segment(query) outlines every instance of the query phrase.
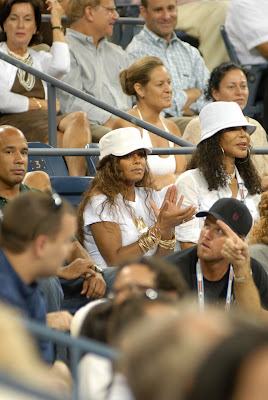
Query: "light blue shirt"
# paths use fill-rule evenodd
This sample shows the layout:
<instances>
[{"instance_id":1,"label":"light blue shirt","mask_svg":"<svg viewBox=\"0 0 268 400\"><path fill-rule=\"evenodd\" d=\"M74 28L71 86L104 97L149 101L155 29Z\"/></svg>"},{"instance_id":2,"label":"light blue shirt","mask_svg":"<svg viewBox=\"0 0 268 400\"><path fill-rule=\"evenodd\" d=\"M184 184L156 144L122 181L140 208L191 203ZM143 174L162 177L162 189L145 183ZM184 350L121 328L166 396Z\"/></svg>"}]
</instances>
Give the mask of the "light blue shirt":
<instances>
[{"instance_id":1,"label":"light blue shirt","mask_svg":"<svg viewBox=\"0 0 268 400\"><path fill-rule=\"evenodd\" d=\"M183 116L182 109L188 99L185 90L192 88L198 88L203 92L209 77L209 72L202 57L197 49L187 43L182 41L173 32L173 36L168 46L165 39L158 36L144 26L141 32L132 39L126 50L132 60L136 60L145 56L154 56L160 58L169 72L171 79L173 90L173 97L172 106L164 111L173 116ZM206 103L203 94L195 102L191 104L190 108L198 114Z\"/></svg>"},{"instance_id":2,"label":"light blue shirt","mask_svg":"<svg viewBox=\"0 0 268 400\"><path fill-rule=\"evenodd\" d=\"M120 84L119 77L120 71L128 67L131 63L129 57L125 51L120 47L103 39L99 43L97 49L94 44L93 38L71 29L67 29L66 38L70 50L71 64L71 70L62 80L66 83L88 94L89 94L106 103L121 110L126 111L132 108L132 98L124 94ZM112 114L85 101L66 92L58 90L57 95L61 105L61 113L68 113L81 110L87 113L89 120L92 125L103 125L112 115Z\"/></svg>"}]
</instances>

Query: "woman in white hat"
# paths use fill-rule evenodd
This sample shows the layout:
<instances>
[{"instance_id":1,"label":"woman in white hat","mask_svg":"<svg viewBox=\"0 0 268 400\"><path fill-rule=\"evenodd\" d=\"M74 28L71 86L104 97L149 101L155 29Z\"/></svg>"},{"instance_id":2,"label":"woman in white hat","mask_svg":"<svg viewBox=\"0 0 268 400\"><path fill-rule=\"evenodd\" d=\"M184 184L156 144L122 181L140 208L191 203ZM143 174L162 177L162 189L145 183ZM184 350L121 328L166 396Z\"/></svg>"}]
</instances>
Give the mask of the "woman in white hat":
<instances>
[{"instance_id":1,"label":"woman in white hat","mask_svg":"<svg viewBox=\"0 0 268 400\"><path fill-rule=\"evenodd\" d=\"M234 197L245 203L249 209L254 219L258 219L258 204L260 200L261 186L261 179L252 163L250 153L250 135L255 131L256 126L247 122L237 102L219 102L209 104L203 108L199 116L201 125L201 138L194 153L185 173L180 176L176 182L179 195L184 195L183 206L194 205L200 211L208 209L220 198ZM176 228L176 235L182 249L189 247L197 243L203 224L202 218L194 218L194 219Z\"/></svg>"},{"instance_id":2,"label":"woman in white hat","mask_svg":"<svg viewBox=\"0 0 268 400\"><path fill-rule=\"evenodd\" d=\"M160 194L152 189L146 155L151 153L150 148L145 147L138 128L129 127L115 130L106 134L99 142L100 152L100 159L97 169L97 173L92 182L91 188L85 193L82 201L78 208L78 238L98 265L115 266L131 256L150 255L156 253L161 257L174 250L176 240L172 228L184 221L189 221L195 213L195 208L191 206L180 210L182 199L177 203L177 189L175 185L171 186L167 191L164 201L160 198Z\"/></svg>"},{"instance_id":3,"label":"woman in white hat","mask_svg":"<svg viewBox=\"0 0 268 400\"><path fill-rule=\"evenodd\" d=\"M240 106L241 110L244 110L247 104L249 93L246 73L242 66L229 61L221 64L212 70L205 93L206 100L211 101L231 101L235 102ZM259 122L252 118L246 117L247 121L252 124L256 125L256 129L251 136L250 142L252 147L268 147L266 132ZM199 117L196 117L189 122L183 134L183 139L195 145L200 141L201 135L201 129ZM257 154L252 156L253 163L262 179L262 186L265 187L268 183L268 155L261 154ZM190 160L190 156L186 156L186 160Z\"/></svg>"}]
</instances>

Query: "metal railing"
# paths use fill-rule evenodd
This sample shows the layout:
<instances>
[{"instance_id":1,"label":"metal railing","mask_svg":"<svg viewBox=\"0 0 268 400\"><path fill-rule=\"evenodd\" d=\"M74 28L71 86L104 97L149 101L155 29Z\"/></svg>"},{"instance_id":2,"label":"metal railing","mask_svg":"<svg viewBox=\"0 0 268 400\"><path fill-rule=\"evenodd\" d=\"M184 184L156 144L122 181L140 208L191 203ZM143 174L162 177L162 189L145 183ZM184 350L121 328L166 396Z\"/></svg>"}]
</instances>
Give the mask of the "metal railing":
<instances>
[{"instance_id":1,"label":"metal railing","mask_svg":"<svg viewBox=\"0 0 268 400\"><path fill-rule=\"evenodd\" d=\"M28 73L34 75L40 79L47 82L48 94L48 102L50 105L48 109L49 144L57 148L57 135L56 112L56 87L92 104L109 112L114 115L124 119L138 126L154 133L170 141L183 147L187 147L196 148L192 144L151 124L116 108L107 104L100 100L63 82L58 79L36 69L4 53L0 52L0 59L1 59L19 68L24 70ZM74 155L71 149L62 149L65 155ZM91 149L87 149L87 155L91 155Z\"/></svg>"},{"instance_id":2,"label":"metal railing","mask_svg":"<svg viewBox=\"0 0 268 400\"><path fill-rule=\"evenodd\" d=\"M34 336L41 339L47 340L64 345L69 348L70 360L70 366L74 383L73 390L68 400L79 400L79 395L78 376L77 369L79 360L84 353L92 353L113 360L117 360L120 356L120 352L117 350L107 345L94 340L83 338L72 338L69 334L57 331L32 320L25 320L24 322L27 330ZM0 385L5 383L9 386L13 387L23 393L26 393L34 395L41 395L41 398L45 400L54 400L54 396L52 394L44 393L40 390L31 387L24 383L19 381L13 377L0 371Z\"/></svg>"}]
</instances>

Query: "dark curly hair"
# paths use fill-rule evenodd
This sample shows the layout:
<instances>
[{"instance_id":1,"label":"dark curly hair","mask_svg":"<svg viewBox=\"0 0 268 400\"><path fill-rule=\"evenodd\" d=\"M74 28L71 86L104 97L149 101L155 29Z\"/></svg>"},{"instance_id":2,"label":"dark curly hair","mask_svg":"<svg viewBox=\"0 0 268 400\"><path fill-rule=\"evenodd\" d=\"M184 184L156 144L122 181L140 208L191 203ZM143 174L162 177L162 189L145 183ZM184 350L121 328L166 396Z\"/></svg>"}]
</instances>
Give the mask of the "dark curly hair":
<instances>
[{"instance_id":1,"label":"dark curly hair","mask_svg":"<svg viewBox=\"0 0 268 400\"><path fill-rule=\"evenodd\" d=\"M9 16L13 5L17 4L18 3L29 3L33 8L37 30L37 32L33 35L31 40L29 44L29 46L41 43L42 37L39 32L41 24L41 14L43 6L43 3L39 0L4 0L0 7L0 25L2 29L2 32L0 32L0 41L6 41L7 39L6 33L4 31L4 24L6 20Z\"/></svg>"},{"instance_id":2,"label":"dark curly hair","mask_svg":"<svg viewBox=\"0 0 268 400\"><path fill-rule=\"evenodd\" d=\"M211 100L215 101L213 97L212 92L213 89L218 91L219 90L219 86L222 80L227 73L232 70L239 70L243 72L246 77L247 77L246 71L239 65L233 62L228 61L230 62L224 62L219 65L212 70L214 71L212 71L206 87L204 91L205 96L206 100L210 101Z\"/></svg>"},{"instance_id":3,"label":"dark curly hair","mask_svg":"<svg viewBox=\"0 0 268 400\"><path fill-rule=\"evenodd\" d=\"M222 131L219 131L214 135L198 144L197 148L193 154L191 159L187 165L187 170L192 169L199 168L204 176L208 184L208 188L210 191L214 190L218 190L218 188L227 186L228 180L224 167L223 160L223 154L220 143ZM261 179L251 160L250 154L245 159L237 158L235 160L235 164L241 176L250 195L259 194L262 192L261 185Z\"/></svg>"},{"instance_id":4,"label":"dark curly hair","mask_svg":"<svg viewBox=\"0 0 268 400\"><path fill-rule=\"evenodd\" d=\"M77 238L82 245L84 241L83 220L83 214L86 206L93 196L100 194L104 194L107 198L103 204L101 214L104 209L106 204L110 202L111 210L117 205L116 199L119 193L123 196L125 206L132 215L132 208L125 202L125 198L127 194L127 189L125 176L119 165L120 158L109 154L98 162L96 175L92 181L92 184L89 190L84 193L82 201L79 205L77 210L78 220L78 227ZM152 184L147 163L146 161L146 169L143 177L140 181L135 183L135 187L144 187L146 194L146 201L152 193ZM152 212L148 207L148 213Z\"/></svg>"}]
</instances>

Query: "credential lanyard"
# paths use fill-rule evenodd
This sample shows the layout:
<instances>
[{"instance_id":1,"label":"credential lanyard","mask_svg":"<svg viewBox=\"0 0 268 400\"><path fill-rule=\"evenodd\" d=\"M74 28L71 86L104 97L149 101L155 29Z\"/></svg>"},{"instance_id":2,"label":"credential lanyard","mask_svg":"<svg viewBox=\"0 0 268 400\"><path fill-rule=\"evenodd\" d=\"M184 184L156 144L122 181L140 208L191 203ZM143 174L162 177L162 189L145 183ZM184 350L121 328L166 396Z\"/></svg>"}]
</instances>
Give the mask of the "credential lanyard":
<instances>
[{"instance_id":1,"label":"credential lanyard","mask_svg":"<svg viewBox=\"0 0 268 400\"><path fill-rule=\"evenodd\" d=\"M238 189L240 196L241 202L245 203L244 185L242 182L240 183L238 183ZM223 197L221 191L219 190L217 190L218 199L221 199Z\"/></svg>"},{"instance_id":2,"label":"credential lanyard","mask_svg":"<svg viewBox=\"0 0 268 400\"><path fill-rule=\"evenodd\" d=\"M198 301L200 310L204 310L204 282L202 269L201 264L199 258L196 264L196 277L197 283L198 297ZM232 286L234 274L234 272L232 264L230 264L228 283L226 296L225 307L225 311L229 311L230 309L231 300L232 292Z\"/></svg>"}]
</instances>

